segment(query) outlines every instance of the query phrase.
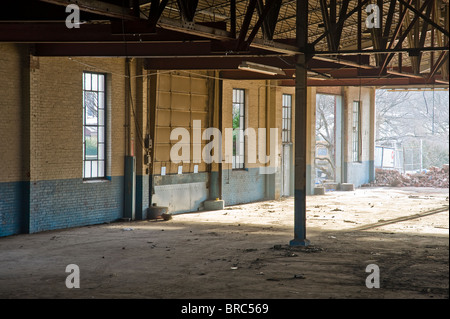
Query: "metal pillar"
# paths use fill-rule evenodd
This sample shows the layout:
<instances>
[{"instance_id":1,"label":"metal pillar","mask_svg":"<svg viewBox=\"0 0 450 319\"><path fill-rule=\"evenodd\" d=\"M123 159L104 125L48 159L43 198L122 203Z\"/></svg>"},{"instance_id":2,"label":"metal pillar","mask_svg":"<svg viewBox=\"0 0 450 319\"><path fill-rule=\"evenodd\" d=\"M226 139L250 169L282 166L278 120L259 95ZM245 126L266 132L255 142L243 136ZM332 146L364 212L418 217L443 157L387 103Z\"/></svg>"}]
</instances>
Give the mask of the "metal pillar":
<instances>
[{"instance_id":1,"label":"metal pillar","mask_svg":"<svg viewBox=\"0 0 450 319\"><path fill-rule=\"evenodd\" d=\"M294 222L294 238L290 243L291 246L306 246L310 243L306 236L306 179L307 137L307 59L308 21L308 0L297 0L297 43L299 48L302 53L297 56L296 73L295 104L295 163Z\"/></svg>"}]
</instances>

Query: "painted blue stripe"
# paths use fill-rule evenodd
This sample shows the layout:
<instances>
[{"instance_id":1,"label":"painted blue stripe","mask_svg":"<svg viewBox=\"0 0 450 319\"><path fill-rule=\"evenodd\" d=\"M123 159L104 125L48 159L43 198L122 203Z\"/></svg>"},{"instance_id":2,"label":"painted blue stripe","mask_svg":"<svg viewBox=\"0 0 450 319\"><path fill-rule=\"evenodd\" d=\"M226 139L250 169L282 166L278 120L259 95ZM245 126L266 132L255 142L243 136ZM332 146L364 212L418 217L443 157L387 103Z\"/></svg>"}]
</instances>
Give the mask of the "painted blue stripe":
<instances>
[{"instance_id":1,"label":"painted blue stripe","mask_svg":"<svg viewBox=\"0 0 450 319\"><path fill-rule=\"evenodd\" d=\"M112 177L111 180L99 182L87 183L79 179L45 181L33 182L30 187L30 233L48 230L99 224L116 220L123 216L124 194L124 177Z\"/></svg>"},{"instance_id":2,"label":"painted blue stripe","mask_svg":"<svg viewBox=\"0 0 450 319\"><path fill-rule=\"evenodd\" d=\"M251 168L244 170L223 170L223 199L227 206L254 202L260 200L264 200L266 196L266 175L260 174L259 168Z\"/></svg>"},{"instance_id":3,"label":"painted blue stripe","mask_svg":"<svg viewBox=\"0 0 450 319\"><path fill-rule=\"evenodd\" d=\"M346 179L346 183L354 184L355 187L359 187L370 182L372 178L374 178L373 166L373 161L365 161L360 163L346 162L344 164L345 173L347 177Z\"/></svg>"},{"instance_id":4,"label":"painted blue stripe","mask_svg":"<svg viewBox=\"0 0 450 319\"><path fill-rule=\"evenodd\" d=\"M76 179L28 182L0 183L0 236L7 236L20 233L33 233L43 231L99 224L115 221L123 216L124 194L124 177L113 177L106 181L87 183L80 179Z\"/></svg>"},{"instance_id":5,"label":"painted blue stripe","mask_svg":"<svg viewBox=\"0 0 450 319\"><path fill-rule=\"evenodd\" d=\"M28 211L29 195L28 182L5 182L0 184L0 237L22 233L27 231L27 220L26 212Z\"/></svg>"}]
</instances>

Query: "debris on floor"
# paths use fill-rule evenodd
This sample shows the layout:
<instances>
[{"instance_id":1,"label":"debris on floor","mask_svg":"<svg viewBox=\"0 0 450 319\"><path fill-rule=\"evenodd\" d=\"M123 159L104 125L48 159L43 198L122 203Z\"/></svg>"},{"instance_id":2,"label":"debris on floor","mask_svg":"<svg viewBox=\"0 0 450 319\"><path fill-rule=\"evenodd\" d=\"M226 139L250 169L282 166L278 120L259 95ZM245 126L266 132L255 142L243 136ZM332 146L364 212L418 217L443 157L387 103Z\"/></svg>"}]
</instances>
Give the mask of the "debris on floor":
<instances>
[{"instance_id":1,"label":"debris on floor","mask_svg":"<svg viewBox=\"0 0 450 319\"><path fill-rule=\"evenodd\" d=\"M445 188L449 188L449 165L445 164L442 168L436 167L431 167L428 169L418 173L410 174L403 174L395 170L376 169L376 176L375 181L362 186L367 187L422 187Z\"/></svg>"}]
</instances>

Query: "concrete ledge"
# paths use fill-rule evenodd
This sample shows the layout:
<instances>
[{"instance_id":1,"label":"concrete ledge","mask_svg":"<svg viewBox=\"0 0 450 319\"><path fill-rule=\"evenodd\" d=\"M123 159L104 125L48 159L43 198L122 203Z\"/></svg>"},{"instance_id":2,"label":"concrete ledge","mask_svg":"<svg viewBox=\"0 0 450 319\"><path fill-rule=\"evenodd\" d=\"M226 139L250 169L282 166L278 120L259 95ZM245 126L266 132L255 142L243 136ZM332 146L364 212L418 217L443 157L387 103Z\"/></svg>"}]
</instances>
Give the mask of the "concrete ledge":
<instances>
[{"instance_id":1,"label":"concrete ledge","mask_svg":"<svg viewBox=\"0 0 450 319\"><path fill-rule=\"evenodd\" d=\"M355 189L354 184L345 183L341 183L343 184L340 184L340 190L343 191L354 191Z\"/></svg>"},{"instance_id":2,"label":"concrete ledge","mask_svg":"<svg viewBox=\"0 0 450 319\"><path fill-rule=\"evenodd\" d=\"M224 200L208 200L204 202L204 209L208 211L213 210L222 210L225 208L225 204Z\"/></svg>"},{"instance_id":3,"label":"concrete ledge","mask_svg":"<svg viewBox=\"0 0 450 319\"><path fill-rule=\"evenodd\" d=\"M323 187L318 187L314 188L314 195L325 195L325 188Z\"/></svg>"},{"instance_id":4,"label":"concrete ledge","mask_svg":"<svg viewBox=\"0 0 450 319\"><path fill-rule=\"evenodd\" d=\"M326 191L334 191L338 190L339 184L334 182L329 182L327 183L323 183L323 187L324 187Z\"/></svg>"}]
</instances>

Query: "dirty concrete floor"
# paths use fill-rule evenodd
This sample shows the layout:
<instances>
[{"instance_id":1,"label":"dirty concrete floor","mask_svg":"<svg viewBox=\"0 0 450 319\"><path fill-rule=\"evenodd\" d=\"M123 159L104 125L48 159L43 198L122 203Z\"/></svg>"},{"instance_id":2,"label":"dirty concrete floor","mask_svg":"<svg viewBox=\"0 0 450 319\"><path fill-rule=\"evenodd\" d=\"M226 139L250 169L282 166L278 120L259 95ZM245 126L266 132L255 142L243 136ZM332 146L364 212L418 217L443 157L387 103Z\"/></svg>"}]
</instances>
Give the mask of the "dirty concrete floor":
<instances>
[{"instance_id":1,"label":"dirty concrete floor","mask_svg":"<svg viewBox=\"0 0 450 319\"><path fill-rule=\"evenodd\" d=\"M0 298L34 298L169 299L313 299L317 298L360 299L440 299L449 297L449 232L448 189L406 188L362 188L352 192L335 192L307 198L307 236L312 244L305 248L294 248L287 245L293 236L293 198L228 207L221 211L177 215L170 221L147 221L116 223L0 238ZM70 264L77 264L80 270L80 289L66 289L66 266ZM380 267L380 289L368 289L365 284L368 274L364 271L370 263Z\"/></svg>"}]
</instances>

